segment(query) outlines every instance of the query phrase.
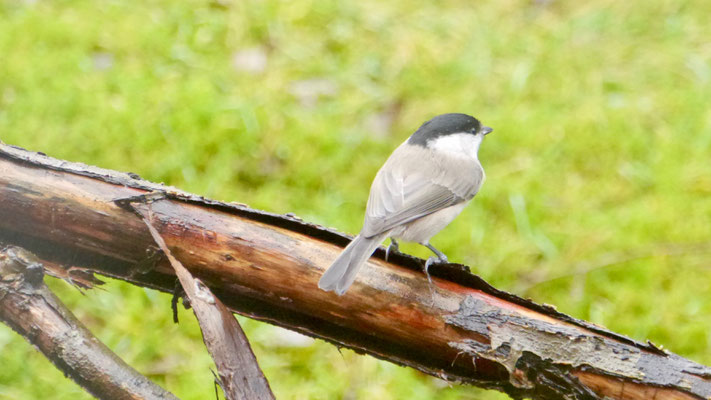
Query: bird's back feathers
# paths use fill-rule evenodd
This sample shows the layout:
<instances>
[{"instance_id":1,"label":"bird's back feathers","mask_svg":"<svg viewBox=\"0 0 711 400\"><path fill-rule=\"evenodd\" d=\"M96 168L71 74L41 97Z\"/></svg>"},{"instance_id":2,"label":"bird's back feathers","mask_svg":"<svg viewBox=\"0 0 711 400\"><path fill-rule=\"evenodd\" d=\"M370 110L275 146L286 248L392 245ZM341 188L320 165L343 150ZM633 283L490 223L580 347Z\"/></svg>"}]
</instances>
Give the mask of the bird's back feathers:
<instances>
[{"instance_id":1,"label":"bird's back feathers","mask_svg":"<svg viewBox=\"0 0 711 400\"><path fill-rule=\"evenodd\" d=\"M457 204L471 199L478 191L484 179L484 172L477 159L463 156L442 157L437 155L435 149L411 146L405 143L396 149L377 174L371 187L362 234L368 237L389 231L395 227Z\"/></svg>"}]
</instances>

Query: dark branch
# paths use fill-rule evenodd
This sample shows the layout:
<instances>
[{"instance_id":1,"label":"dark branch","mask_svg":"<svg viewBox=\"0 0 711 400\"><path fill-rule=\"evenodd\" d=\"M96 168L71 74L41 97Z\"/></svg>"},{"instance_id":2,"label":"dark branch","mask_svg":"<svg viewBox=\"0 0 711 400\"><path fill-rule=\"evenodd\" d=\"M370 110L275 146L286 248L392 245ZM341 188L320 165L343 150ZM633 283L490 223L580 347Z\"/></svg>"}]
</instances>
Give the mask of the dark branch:
<instances>
[{"instance_id":1,"label":"dark branch","mask_svg":"<svg viewBox=\"0 0 711 400\"><path fill-rule=\"evenodd\" d=\"M32 255L20 248L11 246L3 249L0 253L0 320L11 327L41 351L58 368L95 397L108 400L125 399L164 400L177 398L152 382L125 363L88 331L54 295L43 282L43 266Z\"/></svg>"}]
</instances>

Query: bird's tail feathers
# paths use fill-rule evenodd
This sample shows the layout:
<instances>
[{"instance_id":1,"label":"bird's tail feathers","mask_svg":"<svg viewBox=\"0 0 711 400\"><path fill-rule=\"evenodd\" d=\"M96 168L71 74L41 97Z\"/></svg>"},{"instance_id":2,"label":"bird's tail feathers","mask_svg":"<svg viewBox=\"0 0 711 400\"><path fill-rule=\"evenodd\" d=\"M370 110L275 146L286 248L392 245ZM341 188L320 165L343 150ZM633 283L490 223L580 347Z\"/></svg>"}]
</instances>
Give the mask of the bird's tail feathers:
<instances>
[{"instance_id":1,"label":"bird's tail feathers","mask_svg":"<svg viewBox=\"0 0 711 400\"><path fill-rule=\"evenodd\" d=\"M382 234L367 238L360 235L356 236L353 240L343 251L319 280L318 287L327 291L333 291L339 295L343 295L353 282L357 273L360 268L372 254L381 242L385 239L386 235Z\"/></svg>"}]
</instances>

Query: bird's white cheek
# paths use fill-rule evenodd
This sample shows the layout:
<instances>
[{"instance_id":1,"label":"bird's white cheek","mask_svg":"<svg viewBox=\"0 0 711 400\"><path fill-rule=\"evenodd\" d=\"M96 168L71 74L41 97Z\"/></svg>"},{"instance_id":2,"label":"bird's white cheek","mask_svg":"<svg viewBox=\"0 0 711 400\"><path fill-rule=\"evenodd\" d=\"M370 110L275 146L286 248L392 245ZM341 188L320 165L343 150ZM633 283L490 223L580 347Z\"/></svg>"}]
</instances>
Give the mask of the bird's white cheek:
<instances>
[{"instance_id":1,"label":"bird's white cheek","mask_svg":"<svg viewBox=\"0 0 711 400\"><path fill-rule=\"evenodd\" d=\"M433 149L455 155L461 155L473 158L477 158L478 150L482 140L482 135L474 135L467 133L458 133L440 137L432 141L429 145Z\"/></svg>"}]
</instances>

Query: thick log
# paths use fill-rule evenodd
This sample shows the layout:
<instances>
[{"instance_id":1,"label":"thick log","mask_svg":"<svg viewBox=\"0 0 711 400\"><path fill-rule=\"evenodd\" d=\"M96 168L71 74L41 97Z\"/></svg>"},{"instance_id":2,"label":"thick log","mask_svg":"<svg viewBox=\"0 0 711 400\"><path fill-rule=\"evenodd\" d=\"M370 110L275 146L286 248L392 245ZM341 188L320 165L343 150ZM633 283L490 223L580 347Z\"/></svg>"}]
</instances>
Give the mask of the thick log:
<instances>
[{"instance_id":1,"label":"thick log","mask_svg":"<svg viewBox=\"0 0 711 400\"><path fill-rule=\"evenodd\" d=\"M125 174L58 160L8 146L0 146L0 239L21 245L52 261L84 267L148 287L169 291L174 287L175 273L156 253L150 235L138 216L113 202L117 199L164 190L167 199L150 204L155 216L154 225L177 258L235 312L272 323L443 378L501 390L515 398L626 399L678 399L711 398L711 369L572 317L496 289L457 264L432 267L433 289L421 271L422 260L398 254L385 263L382 248L372 257L346 295L341 297L317 289L316 281L348 241L348 236L304 222L295 217L260 212L239 204L217 202L139 179L135 174Z\"/></svg>"},{"instance_id":2,"label":"thick log","mask_svg":"<svg viewBox=\"0 0 711 400\"><path fill-rule=\"evenodd\" d=\"M40 350L53 364L86 390L98 399L113 400L177 400L177 397L163 389L138 372L118 357L77 320L74 316L48 288L43 281L43 266L30 254L20 248L12 246L0 250L0 320L10 326Z\"/></svg>"}]
</instances>

